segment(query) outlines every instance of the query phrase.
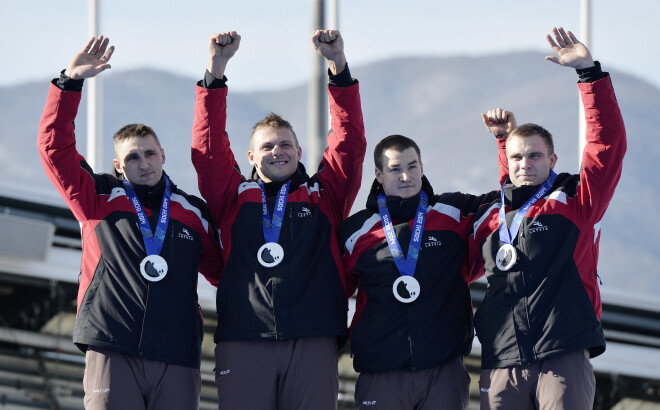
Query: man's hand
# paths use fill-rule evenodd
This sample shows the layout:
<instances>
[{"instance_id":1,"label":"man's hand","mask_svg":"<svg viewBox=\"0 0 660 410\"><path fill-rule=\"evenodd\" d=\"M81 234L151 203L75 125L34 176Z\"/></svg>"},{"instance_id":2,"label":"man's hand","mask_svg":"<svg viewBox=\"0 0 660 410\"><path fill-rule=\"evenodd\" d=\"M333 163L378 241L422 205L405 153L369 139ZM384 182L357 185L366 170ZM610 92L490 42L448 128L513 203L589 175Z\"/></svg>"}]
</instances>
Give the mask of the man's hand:
<instances>
[{"instance_id":1,"label":"man's hand","mask_svg":"<svg viewBox=\"0 0 660 410\"><path fill-rule=\"evenodd\" d=\"M327 59L329 68L333 75L336 75L340 73L344 70L346 63L346 59L344 53L344 42L339 30L316 30L311 37L315 49L320 55Z\"/></svg>"},{"instance_id":2,"label":"man's hand","mask_svg":"<svg viewBox=\"0 0 660 410\"><path fill-rule=\"evenodd\" d=\"M109 40L101 35L97 38L92 37L85 46L82 51L74 56L64 74L71 78L76 80L94 77L101 72L112 67L108 63L114 51L114 45L107 49Z\"/></svg>"},{"instance_id":3,"label":"man's hand","mask_svg":"<svg viewBox=\"0 0 660 410\"><path fill-rule=\"evenodd\" d=\"M228 60L234 56L240 45L241 37L236 31L213 34L210 38L209 45L209 61L207 69L215 78L220 79L224 78L224 73Z\"/></svg>"},{"instance_id":4,"label":"man's hand","mask_svg":"<svg viewBox=\"0 0 660 410\"><path fill-rule=\"evenodd\" d=\"M546 56L545 59L560 65L577 69L589 68L595 65L594 61L587 47L579 41L571 31L566 32L562 27L554 27L552 31L556 40L556 43L549 34L546 37L550 46L557 56Z\"/></svg>"},{"instance_id":5,"label":"man's hand","mask_svg":"<svg viewBox=\"0 0 660 410\"><path fill-rule=\"evenodd\" d=\"M517 124L513 112L507 111L500 108L488 110L487 114L482 113L482 120L487 130L497 137L507 135L516 128Z\"/></svg>"}]
</instances>

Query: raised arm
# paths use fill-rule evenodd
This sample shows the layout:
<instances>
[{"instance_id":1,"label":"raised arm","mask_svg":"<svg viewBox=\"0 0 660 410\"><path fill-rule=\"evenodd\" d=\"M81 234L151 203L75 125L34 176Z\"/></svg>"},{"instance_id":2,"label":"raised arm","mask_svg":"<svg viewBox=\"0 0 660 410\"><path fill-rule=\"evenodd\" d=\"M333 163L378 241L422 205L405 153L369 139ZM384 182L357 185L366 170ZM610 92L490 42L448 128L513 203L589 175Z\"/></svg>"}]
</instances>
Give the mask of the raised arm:
<instances>
[{"instance_id":1,"label":"raised arm","mask_svg":"<svg viewBox=\"0 0 660 410\"><path fill-rule=\"evenodd\" d=\"M226 102L227 90L224 74L228 62L234 55L239 48L241 37L234 31L212 34L208 43L209 59L204 79L196 86L196 97L192 144L191 150L192 160L198 176L198 186L201 194L207 202L216 223L220 226L223 213L227 211L230 202L236 197L241 178L230 144L226 131Z\"/></svg>"},{"instance_id":2,"label":"raised arm","mask_svg":"<svg viewBox=\"0 0 660 410\"><path fill-rule=\"evenodd\" d=\"M235 30L228 32L213 34L210 39L208 49L209 47L209 61L207 67L208 72L213 75L216 79L223 79L225 70L228 62L235 54L240 45L241 37Z\"/></svg>"},{"instance_id":3,"label":"raised arm","mask_svg":"<svg viewBox=\"0 0 660 410\"><path fill-rule=\"evenodd\" d=\"M97 38L92 37L87 43L83 49L73 57L64 73L65 75L74 80L90 78L111 67L108 63L114 51L114 45L108 49L109 40L101 35Z\"/></svg>"},{"instance_id":4,"label":"raised arm","mask_svg":"<svg viewBox=\"0 0 660 410\"><path fill-rule=\"evenodd\" d=\"M566 31L561 27L552 29L555 39L549 34L545 36L551 48L556 55L546 56L545 59L559 65L576 69L582 69L595 66L595 64L590 52L585 45L580 42L571 31Z\"/></svg>"},{"instance_id":5,"label":"raised arm","mask_svg":"<svg viewBox=\"0 0 660 410\"><path fill-rule=\"evenodd\" d=\"M345 69L346 63L346 58L344 52L344 42L339 30L316 30L311 37L316 51L327 60L329 69L334 76L340 73Z\"/></svg>"},{"instance_id":6,"label":"raised arm","mask_svg":"<svg viewBox=\"0 0 660 410\"><path fill-rule=\"evenodd\" d=\"M498 160L499 182L500 186L505 183L509 175L505 144L507 136L516 128L517 124L513 112L504 110L503 108L490 109L486 114L482 113L482 120L487 130L497 138L498 150Z\"/></svg>"},{"instance_id":7,"label":"raised arm","mask_svg":"<svg viewBox=\"0 0 660 410\"><path fill-rule=\"evenodd\" d=\"M319 168L318 177L327 193L325 201L334 208L334 214L338 221L347 217L359 189L366 146L366 142L359 91L359 84L351 78L344 52L344 41L340 33L335 30L321 30L313 32L312 41L315 48L321 55L327 59L331 75L330 80L329 92L331 123L331 131L328 135L328 147L324 153L322 163Z\"/></svg>"},{"instance_id":8,"label":"raised arm","mask_svg":"<svg viewBox=\"0 0 660 410\"><path fill-rule=\"evenodd\" d=\"M100 35L97 39L91 38L79 53L74 56L64 74L59 80L54 80L51 84L39 127L37 143L43 166L48 177L65 200L77 219L82 222L94 218L96 193L93 172L82 155L77 152L74 129L74 123L81 97L82 79L93 77L111 67L108 63L114 51L114 47L108 48L109 40Z\"/></svg>"},{"instance_id":9,"label":"raised arm","mask_svg":"<svg viewBox=\"0 0 660 410\"><path fill-rule=\"evenodd\" d=\"M601 71L600 66L593 59L589 50L570 32L560 28L553 28L554 40L551 35L547 36L548 43L557 56L546 56L547 60L566 67L575 68L580 76L579 87L584 108L587 127L586 144L582 157L582 166L578 188L578 197L581 214L586 222L596 223L601 220L610 202L622 172L622 164L626 149L626 136L625 127L609 75Z\"/></svg>"}]
</instances>

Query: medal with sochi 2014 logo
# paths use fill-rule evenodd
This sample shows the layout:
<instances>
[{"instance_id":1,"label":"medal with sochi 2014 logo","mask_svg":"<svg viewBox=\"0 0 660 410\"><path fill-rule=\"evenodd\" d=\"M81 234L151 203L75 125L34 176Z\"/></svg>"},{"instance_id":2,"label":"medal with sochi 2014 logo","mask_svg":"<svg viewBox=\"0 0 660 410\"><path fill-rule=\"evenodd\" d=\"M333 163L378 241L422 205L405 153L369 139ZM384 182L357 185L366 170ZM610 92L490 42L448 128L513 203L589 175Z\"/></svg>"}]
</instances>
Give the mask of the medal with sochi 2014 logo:
<instances>
[{"instance_id":1,"label":"medal with sochi 2014 logo","mask_svg":"<svg viewBox=\"0 0 660 410\"><path fill-rule=\"evenodd\" d=\"M290 184L289 180L279 189L276 199L273 214L271 218L268 206L268 202L263 184L260 180L259 183L262 193L262 222L264 238L266 243L260 247L257 253L257 259L262 266L269 268L280 264L284 258L284 250L278 242L279 237Z\"/></svg>"},{"instance_id":2,"label":"medal with sochi 2014 logo","mask_svg":"<svg viewBox=\"0 0 660 410\"><path fill-rule=\"evenodd\" d=\"M401 276L397 278L393 284L392 290L395 298L402 303L410 303L415 301L419 296L421 290L419 282L413 277L418 259L425 221L425 217L428 204L428 199L425 191L420 191L420 197L407 256L404 258L402 251L397 238L395 234L393 225L387 207L385 194L381 193L378 197L378 206L385 238L398 270Z\"/></svg>"},{"instance_id":3,"label":"medal with sochi 2014 logo","mask_svg":"<svg viewBox=\"0 0 660 410\"><path fill-rule=\"evenodd\" d=\"M414 277L406 275L402 275L394 282L392 290L394 295L397 300L403 303L410 303L417 299L420 293L420 286L418 281Z\"/></svg>"},{"instance_id":4,"label":"medal with sochi 2014 logo","mask_svg":"<svg viewBox=\"0 0 660 410\"><path fill-rule=\"evenodd\" d=\"M507 271L513 267L517 260L517 252L514 246L510 244L503 244L499 249L496 255L496 264L497 268L503 271Z\"/></svg>"},{"instance_id":5,"label":"medal with sochi 2014 logo","mask_svg":"<svg viewBox=\"0 0 660 410\"><path fill-rule=\"evenodd\" d=\"M163 174L166 185L155 233L152 233L150 225L143 208L131 184L128 180L124 179L123 183L127 196L134 207L137 213L140 229L147 254L140 263L139 269L142 276L148 281L155 282L162 280L166 275L168 271L168 265L164 258L159 255L161 251L169 221L171 189L169 179Z\"/></svg>"},{"instance_id":6,"label":"medal with sochi 2014 logo","mask_svg":"<svg viewBox=\"0 0 660 410\"><path fill-rule=\"evenodd\" d=\"M162 280L166 275L168 270L168 266L166 260L159 255L147 255L142 261L140 265L140 271L143 277L149 281L156 282Z\"/></svg>"},{"instance_id":7,"label":"medal with sochi 2014 logo","mask_svg":"<svg viewBox=\"0 0 660 410\"><path fill-rule=\"evenodd\" d=\"M261 246L257 254L257 258L260 264L265 267L272 267L277 265L282 262L284 254L283 248L276 242L268 242Z\"/></svg>"},{"instance_id":8,"label":"medal with sochi 2014 logo","mask_svg":"<svg viewBox=\"0 0 660 410\"><path fill-rule=\"evenodd\" d=\"M498 250L495 257L495 263L498 269L502 271L507 271L511 269L517 261L517 250L512 244L518 232L523 219L533 204L543 197L552 187L556 179L557 175L551 168L548 179L538 188L536 193L523 204L514 217L511 223L511 228L507 228L506 218L504 188L504 184L500 191L501 196L500 207L498 216L499 228L499 236L500 240L503 244Z\"/></svg>"}]
</instances>

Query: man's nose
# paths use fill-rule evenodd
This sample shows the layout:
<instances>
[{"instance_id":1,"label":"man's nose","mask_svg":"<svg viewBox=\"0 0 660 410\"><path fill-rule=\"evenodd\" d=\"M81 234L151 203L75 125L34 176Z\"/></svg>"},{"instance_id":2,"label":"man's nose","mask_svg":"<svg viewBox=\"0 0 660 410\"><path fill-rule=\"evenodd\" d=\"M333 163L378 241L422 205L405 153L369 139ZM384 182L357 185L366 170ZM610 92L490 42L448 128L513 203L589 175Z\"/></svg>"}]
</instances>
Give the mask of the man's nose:
<instances>
[{"instance_id":1,"label":"man's nose","mask_svg":"<svg viewBox=\"0 0 660 410\"><path fill-rule=\"evenodd\" d=\"M139 162L139 167L142 169L147 169L149 166L149 164L145 157L140 157Z\"/></svg>"}]
</instances>

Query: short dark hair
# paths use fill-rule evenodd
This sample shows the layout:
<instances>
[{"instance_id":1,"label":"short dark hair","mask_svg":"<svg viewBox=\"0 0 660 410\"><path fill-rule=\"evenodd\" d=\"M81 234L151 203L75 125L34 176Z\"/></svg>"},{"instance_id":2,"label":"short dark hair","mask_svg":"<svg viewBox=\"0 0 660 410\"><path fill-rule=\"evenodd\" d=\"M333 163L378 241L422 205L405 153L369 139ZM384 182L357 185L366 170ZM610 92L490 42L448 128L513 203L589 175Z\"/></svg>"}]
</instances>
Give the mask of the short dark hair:
<instances>
[{"instance_id":1,"label":"short dark hair","mask_svg":"<svg viewBox=\"0 0 660 410\"><path fill-rule=\"evenodd\" d=\"M297 148L299 147L299 143L296 135L291 124L287 121L277 114L271 112L258 122L254 124L251 135L250 140L250 150L253 151L254 150L253 141L253 137L257 131L263 128L269 127L274 128L280 128L280 127L289 129L293 135L295 143Z\"/></svg>"},{"instance_id":2,"label":"short dark hair","mask_svg":"<svg viewBox=\"0 0 660 410\"><path fill-rule=\"evenodd\" d=\"M148 135L152 135L159 146L160 146L159 140L154 130L150 126L143 124L137 123L135 124L129 124L124 126L117 131L113 136L113 140L115 145L133 137L144 137Z\"/></svg>"},{"instance_id":3,"label":"short dark hair","mask_svg":"<svg viewBox=\"0 0 660 410\"><path fill-rule=\"evenodd\" d=\"M548 155L550 156L554 154L554 145L552 135L550 132L543 127L539 125L531 123L526 123L528 124L523 124L517 127L509 134L509 138L512 136L524 137L528 137L534 135L538 135L542 137L546 144L549 150Z\"/></svg>"},{"instance_id":4,"label":"short dark hair","mask_svg":"<svg viewBox=\"0 0 660 410\"><path fill-rule=\"evenodd\" d=\"M419 158L421 164L421 152L417 144L411 139L402 135L394 134L384 138L378 143L374 149L374 164L381 172L383 169L382 159L385 151L392 148L398 152L402 152L409 148L414 148Z\"/></svg>"}]
</instances>

